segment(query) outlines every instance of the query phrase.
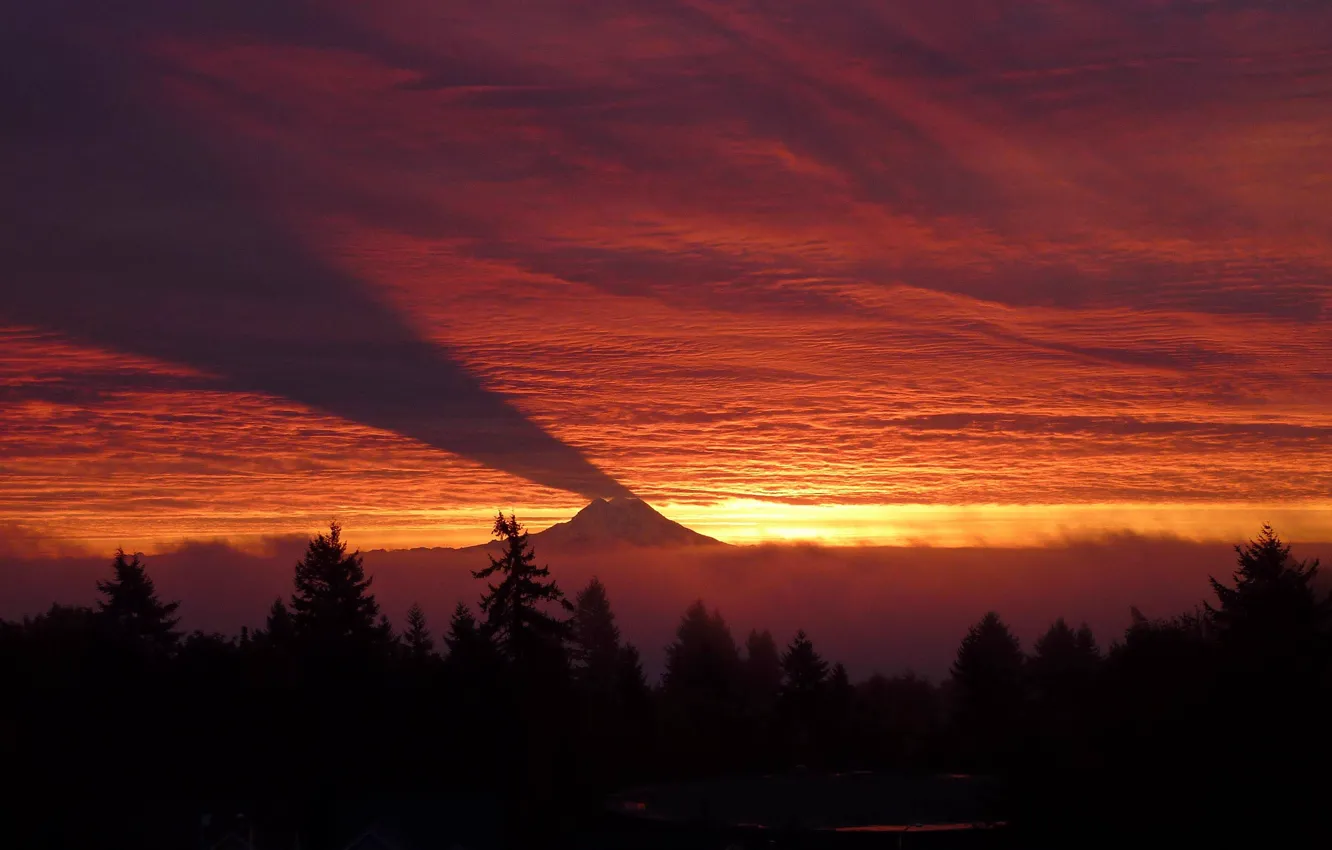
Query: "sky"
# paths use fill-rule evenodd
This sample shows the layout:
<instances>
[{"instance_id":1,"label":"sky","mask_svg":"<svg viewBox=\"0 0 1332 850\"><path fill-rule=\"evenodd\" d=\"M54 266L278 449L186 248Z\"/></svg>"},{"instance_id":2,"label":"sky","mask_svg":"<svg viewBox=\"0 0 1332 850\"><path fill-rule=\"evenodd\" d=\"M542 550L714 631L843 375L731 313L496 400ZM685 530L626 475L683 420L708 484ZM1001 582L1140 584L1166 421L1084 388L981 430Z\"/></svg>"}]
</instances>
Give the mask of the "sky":
<instances>
[{"instance_id":1,"label":"sky","mask_svg":"<svg viewBox=\"0 0 1332 850\"><path fill-rule=\"evenodd\" d=\"M478 543L498 507L539 527L566 518L593 496L638 495L695 530L727 540L1005 547L1126 533L1233 543L1269 520L1293 540L1332 541L1332 5L1312 0L1101 0L788 3L649 0L458 3L249 0L4 2L9 25L0 36L0 264L0 536L9 548L48 553L169 550L193 539L256 545L339 519L365 548Z\"/></svg>"}]
</instances>

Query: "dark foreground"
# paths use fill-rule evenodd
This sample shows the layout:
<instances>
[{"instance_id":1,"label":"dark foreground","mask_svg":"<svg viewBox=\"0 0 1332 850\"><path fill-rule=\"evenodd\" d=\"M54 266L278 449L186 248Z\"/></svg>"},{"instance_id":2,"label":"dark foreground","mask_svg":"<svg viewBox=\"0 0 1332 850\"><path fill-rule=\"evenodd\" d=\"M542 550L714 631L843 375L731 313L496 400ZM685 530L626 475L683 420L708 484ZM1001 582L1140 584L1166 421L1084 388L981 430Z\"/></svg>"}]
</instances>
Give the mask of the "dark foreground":
<instances>
[{"instance_id":1,"label":"dark foreground","mask_svg":"<svg viewBox=\"0 0 1332 850\"><path fill-rule=\"evenodd\" d=\"M1088 630L1056 622L1027 654L995 613L986 614L963 638L948 681L938 685L909 675L852 683L841 665L827 663L802 631L781 649L769 633L754 631L740 647L720 614L697 602L682 616L659 686L648 686L636 648L621 642L605 586L594 580L569 605L547 571L537 567L520 524L500 516L495 527L505 549L484 569L480 616L460 603L438 650L418 608L400 634L381 616L357 556L341 544L337 527L315 539L296 571L292 598L274 602L263 630L234 637L177 633L174 603L160 601L139 559L118 554L97 609L61 607L0 628L0 752L9 790L0 797L0 844L25 848L301 848L533 848L935 846L1135 846L1142 841L1332 847L1326 770L1332 751L1324 726L1332 711L1332 601L1318 589L1316 565L1296 562L1271 529L1239 550L1231 582L1214 581L1209 606L1166 621L1134 616L1125 634L1104 653Z\"/></svg>"}]
</instances>

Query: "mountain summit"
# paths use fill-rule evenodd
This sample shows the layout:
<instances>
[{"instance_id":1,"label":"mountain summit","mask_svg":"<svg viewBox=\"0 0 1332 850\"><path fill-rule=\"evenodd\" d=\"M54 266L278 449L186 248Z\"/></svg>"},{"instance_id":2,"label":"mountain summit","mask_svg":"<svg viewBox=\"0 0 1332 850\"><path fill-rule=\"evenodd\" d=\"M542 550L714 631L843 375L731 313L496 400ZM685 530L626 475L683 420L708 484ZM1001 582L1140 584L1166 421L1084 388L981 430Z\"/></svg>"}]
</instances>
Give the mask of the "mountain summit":
<instances>
[{"instance_id":1,"label":"mountain summit","mask_svg":"<svg viewBox=\"0 0 1332 850\"><path fill-rule=\"evenodd\" d=\"M649 547L724 546L720 541L694 531L664 516L640 499L628 497L616 497L608 500L598 498L583 508L569 521L556 524L532 535L533 545L557 548L573 548L609 545L627 545Z\"/></svg>"}]
</instances>

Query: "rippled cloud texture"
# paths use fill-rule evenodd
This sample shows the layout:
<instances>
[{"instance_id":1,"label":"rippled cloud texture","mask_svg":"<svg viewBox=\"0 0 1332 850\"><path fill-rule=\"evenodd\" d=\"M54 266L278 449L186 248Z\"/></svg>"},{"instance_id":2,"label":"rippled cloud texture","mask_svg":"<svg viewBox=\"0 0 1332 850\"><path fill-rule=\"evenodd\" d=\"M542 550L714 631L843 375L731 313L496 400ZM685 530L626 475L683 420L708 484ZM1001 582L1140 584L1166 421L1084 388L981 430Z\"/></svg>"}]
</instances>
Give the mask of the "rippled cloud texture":
<instances>
[{"instance_id":1,"label":"rippled cloud texture","mask_svg":"<svg viewBox=\"0 0 1332 850\"><path fill-rule=\"evenodd\" d=\"M631 489L695 528L729 537L819 535L816 506L857 506L865 518L844 539L891 539L899 505L925 506L965 527L968 506L1037 505L1007 535L1096 507L1151 506L1153 531L1218 504L1257 523L1278 509L1301 512L1311 539L1332 526L1332 277L1332 8L1318 2L1108 0L789 3L631 2L356 3L146 2L127 10L56 0L35 11L18 2L4 95L37 116L6 140L5 280L0 306L0 521L52 539L137 543L303 531L335 512L375 544L474 540L486 513L500 504L558 518L588 493ZM751 504L762 524L708 525Z\"/></svg>"}]
</instances>

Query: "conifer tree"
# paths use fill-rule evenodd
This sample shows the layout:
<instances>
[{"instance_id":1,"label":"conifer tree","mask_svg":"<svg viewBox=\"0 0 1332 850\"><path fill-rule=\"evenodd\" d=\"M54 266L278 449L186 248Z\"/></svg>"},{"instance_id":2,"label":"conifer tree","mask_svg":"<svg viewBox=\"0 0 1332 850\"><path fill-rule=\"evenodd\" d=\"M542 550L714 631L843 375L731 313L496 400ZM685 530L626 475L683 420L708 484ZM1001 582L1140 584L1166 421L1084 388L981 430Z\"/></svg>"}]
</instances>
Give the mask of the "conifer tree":
<instances>
[{"instance_id":1,"label":"conifer tree","mask_svg":"<svg viewBox=\"0 0 1332 850\"><path fill-rule=\"evenodd\" d=\"M449 629L445 636L444 641L450 658L461 652L466 653L484 640L474 616L466 604L462 602L458 602L451 617Z\"/></svg>"},{"instance_id":2,"label":"conifer tree","mask_svg":"<svg viewBox=\"0 0 1332 850\"><path fill-rule=\"evenodd\" d=\"M746 640L746 651L743 667L745 683L752 709L759 710L769 708L781 689L783 674L781 656L771 633L767 630L760 631L756 629L751 631Z\"/></svg>"},{"instance_id":3,"label":"conifer tree","mask_svg":"<svg viewBox=\"0 0 1332 850\"><path fill-rule=\"evenodd\" d=\"M708 612L702 600L697 600L685 612L677 629L676 640L668 647L663 685L667 692L690 692L722 695L730 693L734 686L739 666L739 654L729 628L719 612Z\"/></svg>"},{"instance_id":4,"label":"conifer tree","mask_svg":"<svg viewBox=\"0 0 1332 850\"><path fill-rule=\"evenodd\" d=\"M1101 659L1093 634L1085 623L1076 631L1069 626L1063 618L1058 618L1035 643L1029 665L1032 676L1038 688L1045 689L1057 686L1057 681L1088 676L1096 668Z\"/></svg>"},{"instance_id":5,"label":"conifer tree","mask_svg":"<svg viewBox=\"0 0 1332 850\"><path fill-rule=\"evenodd\" d=\"M290 606L295 636L306 645L330 648L335 646L354 647L371 650L386 646L391 636L373 594L368 592L373 580L366 576L359 551L348 554L347 545L341 538L341 526L333 521L327 534L321 533L310 541L305 556L295 567L295 589Z\"/></svg>"},{"instance_id":6,"label":"conifer tree","mask_svg":"<svg viewBox=\"0 0 1332 850\"><path fill-rule=\"evenodd\" d=\"M577 594L570 626L571 654L577 678L587 684L612 687L617 675L621 651L619 630L615 622L604 584L594 576L585 588Z\"/></svg>"},{"instance_id":7,"label":"conifer tree","mask_svg":"<svg viewBox=\"0 0 1332 850\"><path fill-rule=\"evenodd\" d=\"M540 659L551 661L560 657L569 630L567 622L549 613L546 608L552 605L564 611L571 611L572 607L554 581L549 579L549 567L535 567L535 554L529 544L527 532L512 513L507 519L501 512L493 523L492 534L505 545L499 558L490 555L490 566L472 573L477 579L488 579L498 574L501 578L498 584L490 583L479 604L486 617L483 629L509 660L523 665Z\"/></svg>"},{"instance_id":8,"label":"conifer tree","mask_svg":"<svg viewBox=\"0 0 1332 850\"><path fill-rule=\"evenodd\" d=\"M178 602L163 603L157 597L154 584L137 554L127 557L123 549L118 549L112 564L113 576L110 580L97 582L98 589L106 598L98 603L100 617L119 634L134 640L141 640L154 647L166 651L176 647L180 634L174 630L179 619L173 616L179 606Z\"/></svg>"},{"instance_id":9,"label":"conifer tree","mask_svg":"<svg viewBox=\"0 0 1332 850\"><path fill-rule=\"evenodd\" d=\"M407 614L407 628L404 632L402 640L408 657L414 661L421 662L432 656L434 648L434 640L429 630L424 612L418 603L413 603Z\"/></svg>"},{"instance_id":10,"label":"conifer tree","mask_svg":"<svg viewBox=\"0 0 1332 850\"><path fill-rule=\"evenodd\" d=\"M1236 547L1237 567L1233 574L1233 588L1212 577L1210 582L1217 599L1217 605L1206 604L1206 617L1223 640L1235 644L1247 644L1253 649L1263 648L1278 653L1292 649L1295 642L1325 635L1332 618L1332 597L1318 595L1314 583L1319 567L1318 560L1299 561L1291 557L1290 545L1284 543L1270 525L1264 524L1257 539Z\"/></svg>"},{"instance_id":11,"label":"conifer tree","mask_svg":"<svg viewBox=\"0 0 1332 850\"><path fill-rule=\"evenodd\" d=\"M625 643L618 653L616 677L616 687L620 705L629 712L641 711L650 699L650 692L643 671L640 653L632 643Z\"/></svg>"},{"instance_id":12,"label":"conifer tree","mask_svg":"<svg viewBox=\"0 0 1332 850\"><path fill-rule=\"evenodd\" d=\"M995 612L988 612L979 622L971 627L961 644L951 671L955 697L955 719L961 742L972 758L983 764L991 764L1016 747L1022 708L1024 658L1018 641Z\"/></svg>"},{"instance_id":13,"label":"conifer tree","mask_svg":"<svg viewBox=\"0 0 1332 850\"><path fill-rule=\"evenodd\" d=\"M449 628L443 638L447 653L445 660L446 667L465 682L475 676L492 673L499 658L494 644L486 635L470 609L464 602L458 602L450 619Z\"/></svg>"},{"instance_id":14,"label":"conifer tree","mask_svg":"<svg viewBox=\"0 0 1332 850\"><path fill-rule=\"evenodd\" d=\"M799 630L783 654L781 660L783 675L782 692L783 698L808 700L818 694L825 684L828 673L828 664L817 652L806 634L803 630Z\"/></svg>"},{"instance_id":15,"label":"conifer tree","mask_svg":"<svg viewBox=\"0 0 1332 850\"><path fill-rule=\"evenodd\" d=\"M288 608L280 597L271 604L266 623L266 633L269 643L275 646L290 646L294 640L295 631L292 619Z\"/></svg>"},{"instance_id":16,"label":"conifer tree","mask_svg":"<svg viewBox=\"0 0 1332 850\"><path fill-rule=\"evenodd\" d=\"M838 702L845 701L849 703L853 689L849 679L849 675L845 667L841 662L836 662L829 672L827 680L829 692L835 696Z\"/></svg>"},{"instance_id":17,"label":"conifer tree","mask_svg":"<svg viewBox=\"0 0 1332 850\"><path fill-rule=\"evenodd\" d=\"M1091 629L1084 621L1076 632L1076 645L1079 656L1090 661L1098 663L1102 660L1102 654Z\"/></svg>"}]
</instances>

